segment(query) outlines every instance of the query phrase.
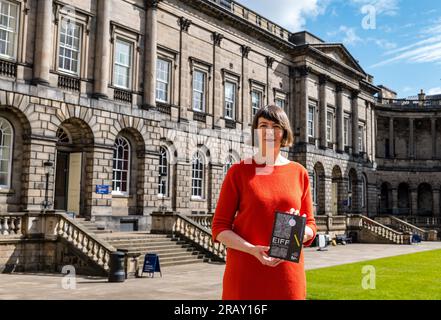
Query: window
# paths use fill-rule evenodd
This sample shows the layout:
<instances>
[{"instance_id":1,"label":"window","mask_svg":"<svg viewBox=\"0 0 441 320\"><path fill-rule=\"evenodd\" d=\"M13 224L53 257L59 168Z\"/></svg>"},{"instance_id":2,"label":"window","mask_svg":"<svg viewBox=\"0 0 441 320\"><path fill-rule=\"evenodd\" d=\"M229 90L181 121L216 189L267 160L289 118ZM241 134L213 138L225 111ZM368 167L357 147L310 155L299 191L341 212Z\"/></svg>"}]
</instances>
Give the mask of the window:
<instances>
[{"instance_id":1,"label":"window","mask_svg":"<svg viewBox=\"0 0 441 320\"><path fill-rule=\"evenodd\" d=\"M344 120L344 146L348 146L349 144L349 118L345 117Z\"/></svg>"},{"instance_id":2,"label":"window","mask_svg":"<svg viewBox=\"0 0 441 320\"><path fill-rule=\"evenodd\" d=\"M333 122L334 124L334 115L333 113L328 111L327 114L327 119L326 136L327 142L333 142L333 137L334 127Z\"/></svg>"},{"instance_id":3,"label":"window","mask_svg":"<svg viewBox=\"0 0 441 320\"><path fill-rule=\"evenodd\" d=\"M12 160L13 140L13 129L10 123L5 118L0 118L0 188L10 188L10 181Z\"/></svg>"},{"instance_id":4,"label":"window","mask_svg":"<svg viewBox=\"0 0 441 320\"><path fill-rule=\"evenodd\" d=\"M275 101L275 105L283 109L285 109L285 101L284 99L276 98Z\"/></svg>"},{"instance_id":5,"label":"window","mask_svg":"<svg viewBox=\"0 0 441 320\"><path fill-rule=\"evenodd\" d=\"M15 58L16 54L17 35L18 23L18 5L5 1L0 1L0 56L8 58Z\"/></svg>"},{"instance_id":6,"label":"window","mask_svg":"<svg viewBox=\"0 0 441 320\"><path fill-rule=\"evenodd\" d=\"M165 147L161 147L160 149L159 168L159 178L158 191L158 195L166 197L167 195L168 197L168 182L169 178L168 159L168 155L167 151Z\"/></svg>"},{"instance_id":7,"label":"window","mask_svg":"<svg viewBox=\"0 0 441 320\"><path fill-rule=\"evenodd\" d=\"M195 153L192 159L192 191L191 195L194 197L201 198L203 197L204 175L204 165L203 158L200 152L196 152L198 153Z\"/></svg>"},{"instance_id":8,"label":"window","mask_svg":"<svg viewBox=\"0 0 441 320\"><path fill-rule=\"evenodd\" d=\"M308 108L308 137L313 137L315 136L314 132L315 132L314 128L315 122L314 116L315 112L315 107L310 105Z\"/></svg>"},{"instance_id":9,"label":"window","mask_svg":"<svg viewBox=\"0 0 441 320\"><path fill-rule=\"evenodd\" d=\"M130 155L130 147L129 143L126 139L122 137L118 137L115 142L114 146L113 165L113 176L112 193L123 194L128 194L129 177Z\"/></svg>"},{"instance_id":10,"label":"window","mask_svg":"<svg viewBox=\"0 0 441 320\"><path fill-rule=\"evenodd\" d=\"M157 58L156 85L156 100L160 102L168 103L169 101L170 74L171 66L170 62L163 59Z\"/></svg>"},{"instance_id":11,"label":"window","mask_svg":"<svg viewBox=\"0 0 441 320\"><path fill-rule=\"evenodd\" d=\"M196 70L193 73L193 110L203 112L205 109L205 96L206 78L206 74L203 72Z\"/></svg>"},{"instance_id":12,"label":"window","mask_svg":"<svg viewBox=\"0 0 441 320\"><path fill-rule=\"evenodd\" d=\"M231 82L225 82L225 118L232 119L234 119L235 112L236 98L236 84Z\"/></svg>"},{"instance_id":13,"label":"window","mask_svg":"<svg viewBox=\"0 0 441 320\"><path fill-rule=\"evenodd\" d=\"M262 91L252 90L251 97L252 95L252 115L254 116L261 107L262 105Z\"/></svg>"},{"instance_id":14,"label":"window","mask_svg":"<svg viewBox=\"0 0 441 320\"><path fill-rule=\"evenodd\" d=\"M67 19L63 19L61 23L60 31L59 48L59 69L62 71L79 75L80 65L80 52L81 32L81 28L78 24L74 23Z\"/></svg>"},{"instance_id":15,"label":"window","mask_svg":"<svg viewBox=\"0 0 441 320\"><path fill-rule=\"evenodd\" d=\"M316 170L314 168L311 180L311 188L313 199L313 204L317 205L318 195L318 178Z\"/></svg>"},{"instance_id":16,"label":"window","mask_svg":"<svg viewBox=\"0 0 441 320\"><path fill-rule=\"evenodd\" d=\"M364 127L359 125L358 130L358 148L359 152L364 152L364 138L363 140Z\"/></svg>"},{"instance_id":17,"label":"window","mask_svg":"<svg viewBox=\"0 0 441 320\"><path fill-rule=\"evenodd\" d=\"M119 39L117 39L115 43L114 71L114 85L121 88L128 89L131 87L132 61L132 49L133 45L129 42Z\"/></svg>"}]
</instances>

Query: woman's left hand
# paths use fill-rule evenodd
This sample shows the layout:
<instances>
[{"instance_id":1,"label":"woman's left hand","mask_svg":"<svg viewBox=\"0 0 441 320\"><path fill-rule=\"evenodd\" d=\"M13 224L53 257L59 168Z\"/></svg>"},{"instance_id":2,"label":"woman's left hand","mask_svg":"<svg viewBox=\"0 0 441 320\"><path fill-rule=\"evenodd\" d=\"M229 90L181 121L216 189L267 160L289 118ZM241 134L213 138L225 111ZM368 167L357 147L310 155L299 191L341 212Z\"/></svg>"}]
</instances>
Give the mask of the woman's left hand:
<instances>
[{"instance_id":1,"label":"woman's left hand","mask_svg":"<svg viewBox=\"0 0 441 320\"><path fill-rule=\"evenodd\" d=\"M311 238L312 240L313 234L314 236L313 231L309 226L305 226L305 229L303 243L307 243ZM291 214L296 215L300 215L299 210L295 210L294 208L291 208L290 211ZM306 218L306 214L301 215Z\"/></svg>"}]
</instances>

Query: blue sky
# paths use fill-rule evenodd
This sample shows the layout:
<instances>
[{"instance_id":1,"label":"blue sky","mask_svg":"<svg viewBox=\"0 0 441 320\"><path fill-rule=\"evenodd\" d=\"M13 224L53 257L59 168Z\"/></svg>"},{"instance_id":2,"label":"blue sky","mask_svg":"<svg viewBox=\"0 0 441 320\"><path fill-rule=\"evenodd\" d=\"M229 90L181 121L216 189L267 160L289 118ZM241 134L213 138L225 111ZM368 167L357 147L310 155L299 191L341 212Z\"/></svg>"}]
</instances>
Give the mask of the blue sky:
<instances>
[{"instance_id":1,"label":"blue sky","mask_svg":"<svg viewBox=\"0 0 441 320\"><path fill-rule=\"evenodd\" d=\"M242 4L270 19L293 32L306 30L316 35L327 42L343 43L351 53L359 62L366 72L374 76L374 81L376 85L382 84L396 91L400 98L415 96L422 89L429 94L441 93L441 1L437 0L237 0Z\"/></svg>"}]
</instances>

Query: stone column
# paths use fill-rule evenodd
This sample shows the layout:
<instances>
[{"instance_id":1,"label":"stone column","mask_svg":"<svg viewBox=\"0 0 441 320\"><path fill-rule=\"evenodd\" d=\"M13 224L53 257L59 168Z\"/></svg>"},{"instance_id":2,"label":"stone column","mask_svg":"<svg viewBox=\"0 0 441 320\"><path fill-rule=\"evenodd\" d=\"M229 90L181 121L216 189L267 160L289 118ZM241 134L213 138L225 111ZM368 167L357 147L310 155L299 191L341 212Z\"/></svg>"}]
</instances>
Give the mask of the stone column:
<instances>
[{"instance_id":1,"label":"stone column","mask_svg":"<svg viewBox=\"0 0 441 320\"><path fill-rule=\"evenodd\" d=\"M191 106L190 96L191 84L191 80L189 67L188 60L189 51L188 50L189 46L188 31L191 25L192 21L181 16L178 21L180 26L180 35L179 74L179 98L178 102L179 106L179 121L188 121L187 109Z\"/></svg>"},{"instance_id":2,"label":"stone column","mask_svg":"<svg viewBox=\"0 0 441 320\"><path fill-rule=\"evenodd\" d=\"M344 121L343 100L343 87L341 83L336 84L336 113L337 111L336 121L337 131L336 129L337 135L337 152L342 153L344 152Z\"/></svg>"},{"instance_id":3,"label":"stone column","mask_svg":"<svg viewBox=\"0 0 441 320\"><path fill-rule=\"evenodd\" d=\"M34 71L33 82L38 84L49 85L49 73L51 65L53 51L52 42L52 12L53 0L38 0L37 7L37 12L35 41L34 64Z\"/></svg>"},{"instance_id":4,"label":"stone column","mask_svg":"<svg viewBox=\"0 0 441 320\"><path fill-rule=\"evenodd\" d=\"M431 118L431 127L432 145L432 159L436 159L437 152L436 139L436 118Z\"/></svg>"},{"instance_id":5,"label":"stone column","mask_svg":"<svg viewBox=\"0 0 441 320\"><path fill-rule=\"evenodd\" d=\"M415 151L414 144L414 120L413 118L409 118L409 158L413 159L415 158L415 154L414 149Z\"/></svg>"},{"instance_id":6,"label":"stone column","mask_svg":"<svg viewBox=\"0 0 441 320\"><path fill-rule=\"evenodd\" d=\"M270 93L271 95L269 76L270 78L270 70L272 71L273 64L275 60L274 58L267 56L265 60L266 60L266 67L267 65L266 72L266 105L273 104L274 104L274 98L273 96L271 100Z\"/></svg>"},{"instance_id":7,"label":"stone column","mask_svg":"<svg viewBox=\"0 0 441 320\"><path fill-rule=\"evenodd\" d=\"M43 138L32 138L28 141L29 145L27 147L30 151L24 153L24 172L28 172L28 176L24 184L24 203L28 211L39 211L43 209L42 203L45 199L46 185L45 162L52 162L52 168L49 176L48 187L48 200L51 204L48 209L53 209L54 201L55 170L56 154L56 146L54 141L47 140Z\"/></svg>"},{"instance_id":8,"label":"stone column","mask_svg":"<svg viewBox=\"0 0 441 320\"><path fill-rule=\"evenodd\" d=\"M440 217L440 189L433 189L433 208L434 212L433 212L435 217Z\"/></svg>"},{"instance_id":9,"label":"stone column","mask_svg":"<svg viewBox=\"0 0 441 320\"><path fill-rule=\"evenodd\" d=\"M240 118L239 121L242 122L242 130L246 129L251 121L251 113L250 90L250 85L248 79L248 56L251 49L249 46L241 45L242 61L242 73L241 84L242 82L241 89L242 98L241 109L239 115Z\"/></svg>"},{"instance_id":10,"label":"stone column","mask_svg":"<svg viewBox=\"0 0 441 320\"><path fill-rule=\"evenodd\" d=\"M222 94L224 87L222 84L222 75L218 66L221 62L221 58L220 54L217 54L217 47L221 47L221 42L224 36L221 34L214 31L212 35L213 43L213 80L212 93L213 97L212 106L212 114L213 120L212 129L224 127L224 124L220 122L224 115L224 105L222 100L223 94ZM208 106L206 106L206 113L210 114Z\"/></svg>"},{"instance_id":11,"label":"stone column","mask_svg":"<svg viewBox=\"0 0 441 320\"><path fill-rule=\"evenodd\" d=\"M398 206L398 189L396 188L392 188L392 214L395 214L397 212Z\"/></svg>"},{"instance_id":12,"label":"stone column","mask_svg":"<svg viewBox=\"0 0 441 320\"><path fill-rule=\"evenodd\" d=\"M90 196L86 198L86 206L88 207L86 211L90 212L91 216L108 215L112 214L112 194L96 194L96 185L107 185L112 186L113 174L113 146L102 147L93 147L92 152L93 158L93 162L89 163L86 159L86 170L87 188L86 192L89 192ZM94 177L91 180L90 177Z\"/></svg>"},{"instance_id":13,"label":"stone column","mask_svg":"<svg viewBox=\"0 0 441 320\"><path fill-rule=\"evenodd\" d=\"M158 0L146 0L146 10L145 43L145 51L144 88L143 104L149 107L156 107L156 72L157 50L157 8L160 1Z\"/></svg>"},{"instance_id":14,"label":"stone column","mask_svg":"<svg viewBox=\"0 0 441 320\"><path fill-rule=\"evenodd\" d=\"M319 116L320 114L319 121L319 134L320 148L325 149L327 148L327 136L326 132L327 124L327 105L326 92L327 76L323 75L320 75L319 80Z\"/></svg>"},{"instance_id":15,"label":"stone column","mask_svg":"<svg viewBox=\"0 0 441 320\"><path fill-rule=\"evenodd\" d=\"M391 158L395 158L395 157L394 148L395 150L394 143L394 119L395 118L391 117L389 119L389 153Z\"/></svg>"},{"instance_id":16,"label":"stone column","mask_svg":"<svg viewBox=\"0 0 441 320\"><path fill-rule=\"evenodd\" d=\"M322 212L323 214L328 215L332 215L332 205L333 207L332 198L332 177L330 176L326 176L322 179L324 179L323 183L324 183L325 195L324 196L324 212Z\"/></svg>"},{"instance_id":17,"label":"stone column","mask_svg":"<svg viewBox=\"0 0 441 320\"><path fill-rule=\"evenodd\" d=\"M413 216L417 216L418 214L418 192L417 188L412 188L410 192L411 192L411 215Z\"/></svg>"},{"instance_id":18,"label":"stone column","mask_svg":"<svg viewBox=\"0 0 441 320\"><path fill-rule=\"evenodd\" d=\"M110 48L109 44L110 36L110 21L111 1L107 0L98 0L97 19L97 34L96 41L95 54L94 85L94 96L98 98L101 97L105 99L108 95L107 91L109 78Z\"/></svg>"},{"instance_id":19,"label":"stone column","mask_svg":"<svg viewBox=\"0 0 441 320\"><path fill-rule=\"evenodd\" d=\"M300 114L299 112L300 118L299 124L300 130L300 142L307 144L308 142L308 108L309 104L308 91L308 76L310 69L305 66L298 69L299 74L301 78L300 99Z\"/></svg>"},{"instance_id":20,"label":"stone column","mask_svg":"<svg viewBox=\"0 0 441 320\"><path fill-rule=\"evenodd\" d=\"M359 140L358 125L358 118L359 120L358 111L358 98L360 91L356 90L352 92L351 100L352 118L352 151L354 155L359 155L358 138Z\"/></svg>"}]
</instances>

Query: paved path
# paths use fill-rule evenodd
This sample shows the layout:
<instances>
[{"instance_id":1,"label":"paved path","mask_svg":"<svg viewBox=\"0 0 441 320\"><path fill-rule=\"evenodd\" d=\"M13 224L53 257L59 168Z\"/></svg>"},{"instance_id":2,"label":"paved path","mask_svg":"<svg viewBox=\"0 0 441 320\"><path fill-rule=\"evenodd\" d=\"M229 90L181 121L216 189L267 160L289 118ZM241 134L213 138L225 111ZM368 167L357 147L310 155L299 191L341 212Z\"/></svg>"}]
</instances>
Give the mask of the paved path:
<instances>
[{"instance_id":1,"label":"paved path","mask_svg":"<svg viewBox=\"0 0 441 320\"><path fill-rule=\"evenodd\" d=\"M0 274L0 299L144 299L151 300L155 299L210 300L221 299L221 285L224 268L224 264L212 264L202 263L191 265L177 266L164 268L162 278L157 274L155 278L129 279L122 283L108 283L107 279L80 277L76 277L76 289L63 289L63 278L66 284L66 279L61 275L25 274ZM385 257L437 249L441 249L441 242L428 242L410 246L390 245L351 244L344 246L328 247L328 251L318 252L316 248L305 248L305 269L313 269Z\"/></svg>"}]
</instances>

